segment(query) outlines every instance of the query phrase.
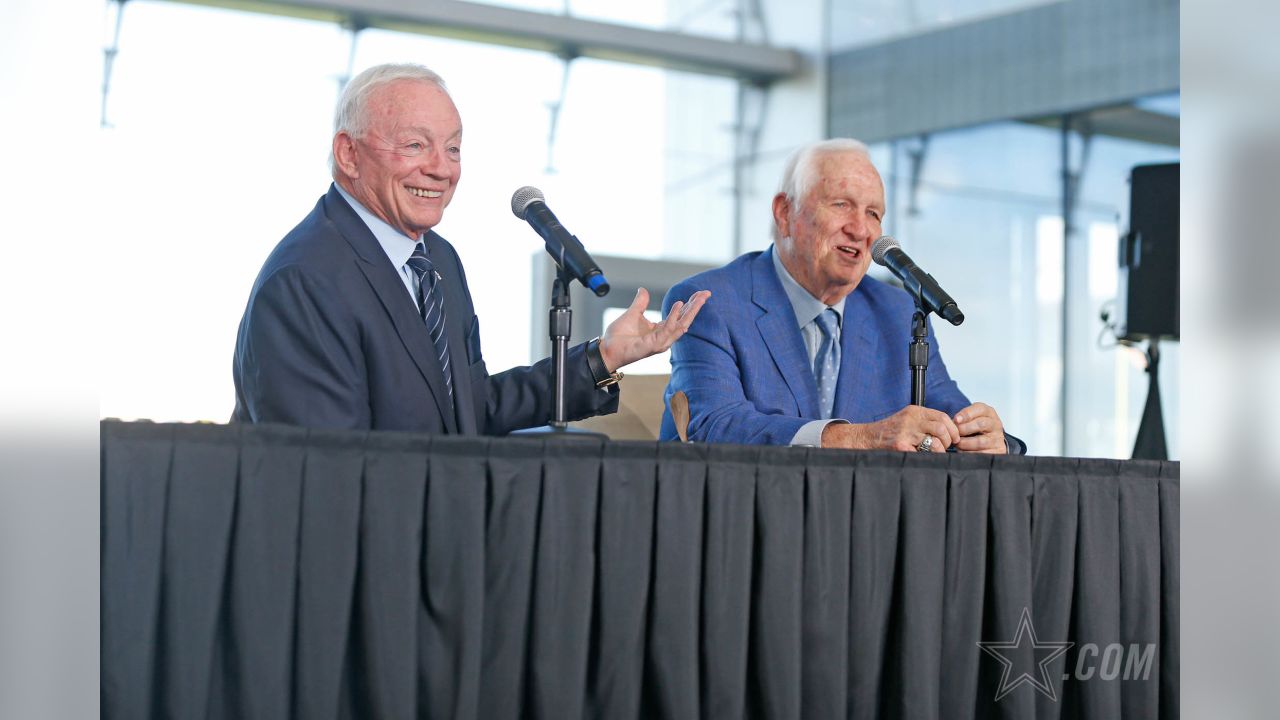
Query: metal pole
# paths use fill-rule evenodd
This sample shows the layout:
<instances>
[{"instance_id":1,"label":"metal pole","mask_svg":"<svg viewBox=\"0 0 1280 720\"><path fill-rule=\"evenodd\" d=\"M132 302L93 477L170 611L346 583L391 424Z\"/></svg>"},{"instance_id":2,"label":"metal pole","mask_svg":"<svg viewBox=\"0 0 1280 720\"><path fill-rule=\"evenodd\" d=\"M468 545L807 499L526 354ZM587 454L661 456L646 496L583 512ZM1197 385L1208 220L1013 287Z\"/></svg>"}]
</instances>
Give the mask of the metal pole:
<instances>
[{"instance_id":1,"label":"metal pole","mask_svg":"<svg viewBox=\"0 0 1280 720\"><path fill-rule=\"evenodd\" d=\"M912 322L912 341L909 345L909 365L911 377L911 405L925 406L925 382L930 348L927 339L926 315L921 305L920 298L916 297L916 310L913 315Z\"/></svg>"},{"instance_id":2,"label":"metal pole","mask_svg":"<svg viewBox=\"0 0 1280 720\"><path fill-rule=\"evenodd\" d=\"M552 343L552 358L554 409L553 419L550 424L553 429L563 431L568 427L565 394L565 364L568 347L568 340L571 334L571 314L568 275L558 266L557 278L553 283L552 304L549 317L549 336Z\"/></svg>"},{"instance_id":3,"label":"metal pole","mask_svg":"<svg viewBox=\"0 0 1280 720\"><path fill-rule=\"evenodd\" d=\"M1061 315L1061 378L1059 398L1060 406L1060 432L1061 454L1066 455L1068 451L1068 409L1069 325L1070 315L1068 302L1070 283L1070 242L1073 231L1072 211L1073 205L1073 186L1070 162L1070 138L1073 116L1069 112L1061 117L1061 182L1063 249Z\"/></svg>"},{"instance_id":4,"label":"metal pole","mask_svg":"<svg viewBox=\"0 0 1280 720\"><path fill-rule=\"evenodd\" d=\"M743 144L742 140L746 119L746 91L745 80L737 80L733 136L732 223L733 258L744 253L744 246L742 216L744 206L743 197L745 185L744 179L745 163L742 152ZM742 20L739 16L739 35L742 31L741 26Z\"/></svg>"}]
</instances>

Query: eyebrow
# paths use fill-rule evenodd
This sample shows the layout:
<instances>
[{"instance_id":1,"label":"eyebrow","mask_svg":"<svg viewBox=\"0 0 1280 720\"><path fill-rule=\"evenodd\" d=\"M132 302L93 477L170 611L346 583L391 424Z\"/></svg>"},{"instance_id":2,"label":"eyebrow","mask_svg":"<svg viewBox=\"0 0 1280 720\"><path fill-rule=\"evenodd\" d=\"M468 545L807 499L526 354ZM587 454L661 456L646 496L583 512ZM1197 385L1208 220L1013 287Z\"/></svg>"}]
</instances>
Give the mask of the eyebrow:
<instances>
[{"instance_id":1,"label":"eyebrow","mask_svg":"<svg viewBox=\"0 0 1280 720\"><path fill-rule=\"evenodd\" d=\"M394 135L399 138L405 134L414 134L431 139L434 135L425 128L417 126L408 126L398 129ZM454 132L449 135L444 137L445 141L455 140L460 138L462 134L462 128L460 125Z\"/></svg>"}]
</instances>

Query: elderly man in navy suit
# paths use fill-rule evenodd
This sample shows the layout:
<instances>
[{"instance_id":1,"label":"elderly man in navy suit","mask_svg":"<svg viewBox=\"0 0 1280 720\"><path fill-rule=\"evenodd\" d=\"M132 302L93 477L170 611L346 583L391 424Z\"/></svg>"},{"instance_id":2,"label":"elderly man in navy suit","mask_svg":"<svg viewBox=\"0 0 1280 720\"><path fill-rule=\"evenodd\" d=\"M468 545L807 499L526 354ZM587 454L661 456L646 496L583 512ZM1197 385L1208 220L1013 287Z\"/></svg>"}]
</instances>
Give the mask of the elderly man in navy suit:
<instances>
[{"instance_id":1,"label":"elderly man in navy suit","mask_svg":"<svg viewBox=\"0 0 1280 720\"><path fill-rule=\"evenodd\" d=\"M496 435L547 423L553 415L550 361L489 375L481 353L480 332L463 268L453 247L434 231L455 192L461 173L462 123L441 77L418 65L383 65L364 71L348 84L339 101L330 161L334 182L310 214L275 247L254 283L238 333L233 370L236 392L235 422L278 422L313 427ZM709 294L695 292L687 303L676 303L662 323L651 323L642 316L649 297L642 288L630 308L597 339L571 349L566 360L566 406L571 419L613 412L618 407L617 368L666 349L691 323Z\"/></svg>"},{"instance_id":2,"label":"elderly man in navy suit","mask_svg":"<svg viewBox=\"0 0 1280 720\"><path fill-rule=\"evenodd\" d=\"M930 355L926 383L926 407L910 405L907 348L914 304L907 292L866 276L872 243L879 237L885 208L883 184L862 142L835 138L804 147L791 157L772 205L775 243L770 249L741 256L725 267L703 273L674 286L663 304L677 310L676 298L696 287L710 290L715 297L672 350L672 374L666 397L683 390L689 400L689 438L697 441L944 452L948 449L988 453L1026 452L1022 442L1005 434L999 414L987 404L970 402L948 375L930 327ZM676 430L669 411L663 421L662 438L675 438Z\"/></svg>"}]
</instances>

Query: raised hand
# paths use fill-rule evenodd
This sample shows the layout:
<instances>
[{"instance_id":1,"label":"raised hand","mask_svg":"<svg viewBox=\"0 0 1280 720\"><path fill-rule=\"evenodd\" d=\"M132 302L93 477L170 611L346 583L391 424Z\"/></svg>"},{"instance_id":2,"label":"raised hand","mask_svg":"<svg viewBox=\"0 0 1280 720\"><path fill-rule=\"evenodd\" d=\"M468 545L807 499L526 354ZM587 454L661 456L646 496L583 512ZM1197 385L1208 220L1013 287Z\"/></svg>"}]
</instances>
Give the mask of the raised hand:
<instances>
[{"instance_id":1,"label":"raised hand","mask_svg":"<svg viewBox=\"0 0 1280 720\"><path fill-rule=\"evenodd\" d=\"M599 349L607 369L611 372L636 361L667 350L679 337L685 333L703 305L710 296L710 291L698 291L686 302L680 301L675 302L666 318L658 323L651 322L643 315L650 299L646 289L640 288L628 310L608 326L600 340Z\"/></svg>"}]
</instances>

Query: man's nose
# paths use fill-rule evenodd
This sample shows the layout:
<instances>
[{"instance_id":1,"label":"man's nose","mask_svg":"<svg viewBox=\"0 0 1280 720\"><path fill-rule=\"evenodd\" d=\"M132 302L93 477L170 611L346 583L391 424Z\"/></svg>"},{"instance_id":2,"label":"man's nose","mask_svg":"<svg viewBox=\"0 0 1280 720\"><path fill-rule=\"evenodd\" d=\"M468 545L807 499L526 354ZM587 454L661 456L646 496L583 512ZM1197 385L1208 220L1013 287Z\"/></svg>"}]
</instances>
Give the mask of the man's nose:
<instances>
[{"instance_id":1,"label":"man's nose","mask_svg":"<svg viewBox=\"0 0 1280 720\"><path fill-rule=\"evenodd\" d=\"M424 151L419 158L418 167L423 174L438 177L447 175L446 165L449 161L447 154L447 149L443 148L432 147Z\"/></svg>"},{"instance_id":2,"label":"man's nose","mask_svg":"<svg viewBox=\"0 0 1280 720\"><path fill-rule=\"evenodd\" d=\"M869 239L872 232L870 220L863 213L855 213L846 223L844 227L845 233L856 240Z\"/></svg>"}]
</instances>

